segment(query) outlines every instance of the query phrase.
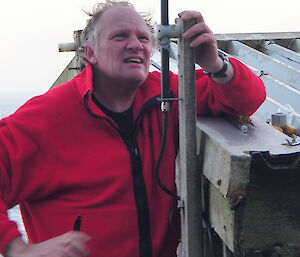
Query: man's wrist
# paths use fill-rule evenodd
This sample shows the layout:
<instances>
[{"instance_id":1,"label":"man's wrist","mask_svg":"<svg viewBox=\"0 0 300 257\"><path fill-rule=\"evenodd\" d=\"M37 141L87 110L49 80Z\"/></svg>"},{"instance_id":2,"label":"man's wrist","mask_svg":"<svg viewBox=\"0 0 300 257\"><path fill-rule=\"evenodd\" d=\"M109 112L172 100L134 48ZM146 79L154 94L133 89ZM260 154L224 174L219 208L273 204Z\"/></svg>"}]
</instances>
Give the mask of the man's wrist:
<instances>
[{"instance_id":1,"label":"man's wrist","mask_svg":"<svg viewBox=\"0 0 300 257\"><path fill-rule=\"evenodd\" d=\"M227 55L222 52L218 50L218 55L223 62L223 65L221 69L215 72L208 72L204 70L204 74L205 74L211 78L223 78L227 76L226 74L229 64L229 60L227 56Z\"/></svg>"}]
</instances>

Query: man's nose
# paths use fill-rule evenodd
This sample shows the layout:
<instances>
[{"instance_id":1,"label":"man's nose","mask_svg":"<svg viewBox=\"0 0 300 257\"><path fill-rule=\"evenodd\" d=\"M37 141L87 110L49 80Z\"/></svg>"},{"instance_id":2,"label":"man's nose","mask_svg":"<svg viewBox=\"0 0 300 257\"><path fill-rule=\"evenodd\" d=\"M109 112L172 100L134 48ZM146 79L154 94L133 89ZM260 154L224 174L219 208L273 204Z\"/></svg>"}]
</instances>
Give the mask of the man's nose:
<instances>
[{"instance_id":1,"label":"man's nose","mask_svg":"<svg viewBox=\"0 0 300 257\"><path fill-rule=\"evenodd\" d=\"M138 37L134 36L132 37L130 37L129 40L127 47L128 49L136 51L139 51L143 50L143 45L139 39Z\"/></svg>"}]
</instances>

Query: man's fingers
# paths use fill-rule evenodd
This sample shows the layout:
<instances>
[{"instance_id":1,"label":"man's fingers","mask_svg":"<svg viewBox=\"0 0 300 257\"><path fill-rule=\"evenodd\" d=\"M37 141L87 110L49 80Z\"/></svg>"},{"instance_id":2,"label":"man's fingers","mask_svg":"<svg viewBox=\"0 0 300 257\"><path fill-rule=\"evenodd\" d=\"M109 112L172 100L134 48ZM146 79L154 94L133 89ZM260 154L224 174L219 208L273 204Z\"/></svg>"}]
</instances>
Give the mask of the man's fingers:
<instances>
[{"instance_id":1,"label":"man's fingers","mask_svg":"<svg viewBox=\"0 0 300 257\"><path fill-rule=\"evenodd\" d=\"M185 11L181 12L177 15L184 21L186 21L191 19L195 19L197 23L204 22L204 19L201 13L196 11Z\"/></svg>"},{"instance_id":2,"label":"man's fingers","mask_svg":"<svg viewBox=\"0 0 300 257\"><path fill-rule=\"evenodd\" d=\"M215 38L212 32L205 23L201 22L196 24L187 30L183 35L183 37L187 39L191 38L193 39L190 45L190 46L194 48L200 46L200 45L205 43L207 44L214 43L215 39Z\"/></svg>"},{"instance_id":3,"label":"man's fingers","mask_svg":"<svg viewBox=\"0 0 300 257\"><path fill-rule=\"evenodd\" d=\"M64 237L66 241L80 240L81 241L86 242L90 240L90 236L83 232L75 231L71 231L64 234L60 236L63 237Z\"/></svg>"},{"instance_id":4,"label":"man's fingers","mask_svg":"<svg viewBox=\"0 0 300 257\"><path fill-rule=\"evenodd\" d=\"M66 237L66 246L67 250L71 256L78 257L87 256L89 253L89 251L86 245L86 242L90 240L90 237L86 234L82 232L77 232L71 231L65 235Z\"/></svg>"},{"instance_id":5,"label":"man's fingers","mask_svg":"<svg viewBox=\"0 0 300 257\"><path fill-rule=\"evenodd\" d=\"M76 257L87 256L89 253L89 249L87 247L85 242L79 241L73 241L71 247L70 245L70 250L74 255L74 257Z\"/></svg>"},{"instance_id":6,"label":"man's fingers","mask_svg":"<svg viewBox=\"0 0 300 257\"><path fill-rule=\"evenodd\" d=\"M11 243L9 247L6 251L5 256L15 257L19 256L26 257L42 256L57 257L83 257L88 256L89 250L86 243L90 240L90 236L82 232L71 231L61 235L36 244L25 244L21 237L15 238Z\"/></svg>"},{"instance_id":7,"label":"man's fingers","mask_svg":"<svg viewBox=\"0 0 300 257\"><path fill-rule=\"evenodd\" d=\"M190 47L195 48L196 48L202 45L202 44L206 44L207 46L209 45L213 45L215 41L215 39L214 35L213 35L209 33L203 33L197 37L190 43Z\"/></svg>"},{"instance_id":8,"label":"man's fingers","mask_svg":"<svg viewBox=\"0 0 300 257\"><path fill-rule=\"evenodd\" d=\"M192 11L184 11L180 13L179 12L179 16L182 20L186 21L191 19L195 19L196 20L196 24L190 27L182 36L186 39L192 39L192 41L190 45L191 47L195 48L205 43L206 44L214 44L215 38L212 31L210 29L206 24L204 21L202 14L200 12Z\"/></svg>"},{"instance_id":9,"label":"man's fingers","mask_svg":"<svg viewBox=\"0 0 300 257\"><path fill-rule=\"evenodd\" d=\"M51 252L57 254L57 256L64 257L84 257L88 255L89 254L89 250L86 244L89 239L90 241L90 237L86 234L82 232L75 231L71 231L62 235L43 242L39 245L36 246L38 246L42 249L48 249L49 254Z\"/></svg>"},{"instance_id":10,"label":"man's fingers","mask_svg":"<svg viewBox=\"0 0 300 257\"><path fill-rule=\"evenodd\" d=\"M197 23L189 28L188 30L184 32L183 37L187 39L192 37L201 35L201 34L206 32L207 31L207 27L205 23L201 22L202 23Z\"/></svg>"}]
</instances>

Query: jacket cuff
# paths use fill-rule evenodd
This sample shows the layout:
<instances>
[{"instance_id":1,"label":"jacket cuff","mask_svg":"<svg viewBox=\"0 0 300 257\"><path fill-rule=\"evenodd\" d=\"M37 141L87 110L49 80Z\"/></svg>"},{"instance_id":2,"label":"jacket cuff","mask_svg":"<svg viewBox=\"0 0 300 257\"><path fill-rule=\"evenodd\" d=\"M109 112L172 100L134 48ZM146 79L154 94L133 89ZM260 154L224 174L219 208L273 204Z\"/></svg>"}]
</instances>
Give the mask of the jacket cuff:
<instances>
[{"instance_id":1,"label":"jacket cuff","mask_svg":"<svg viewBox=\"0 0 300 257\"><path fill-rule=\"evenodd\" d=\"M5 204L1 199L0 201L0 248L0 252L3 253L5 253L4 252L11 241L15 238L19 236L21 236L21 234L19 231L16 223L8 219L7 212L7 208Z\"/></svg>"}]
</instances>

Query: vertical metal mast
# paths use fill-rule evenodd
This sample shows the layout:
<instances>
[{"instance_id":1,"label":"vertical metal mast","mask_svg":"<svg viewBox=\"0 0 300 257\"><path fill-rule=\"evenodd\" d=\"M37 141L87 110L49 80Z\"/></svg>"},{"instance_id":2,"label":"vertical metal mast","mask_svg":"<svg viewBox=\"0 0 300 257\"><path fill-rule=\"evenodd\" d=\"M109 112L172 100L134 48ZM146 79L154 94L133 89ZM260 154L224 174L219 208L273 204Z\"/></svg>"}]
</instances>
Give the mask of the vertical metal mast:
<instances>
[{"instance_id":1,"label":"vertical metal mast","mask_svg":"<svg viewBox=\"0 0 300 257\"><path fill-rule=\"evenodd\" d=\"M162 63L161 72L162 77L161 84L161 90L162 104L164 104L164 99L169 97L169 39L170 38L166 37L162 40L164 40L164 44L162 44L161 53L161 65ZM161 25L165 25L165 26L169 25L168 4L168 0L161 0Z\"/></svg>"}]
</instances>

